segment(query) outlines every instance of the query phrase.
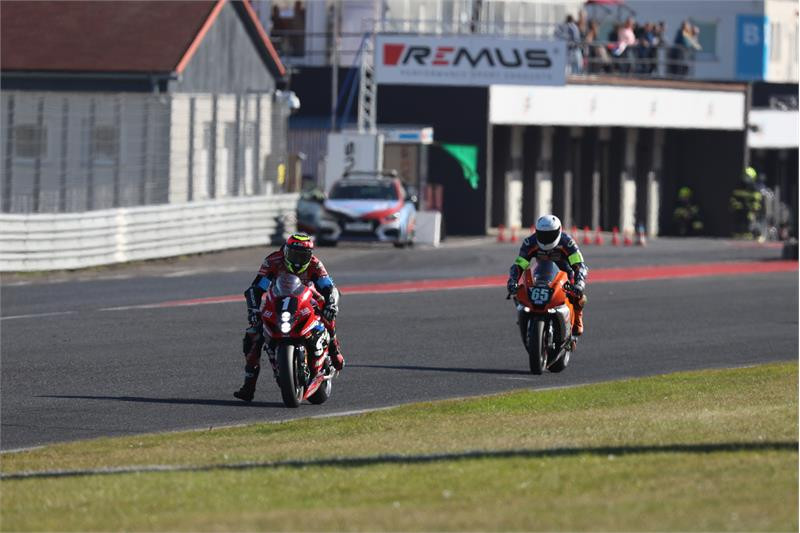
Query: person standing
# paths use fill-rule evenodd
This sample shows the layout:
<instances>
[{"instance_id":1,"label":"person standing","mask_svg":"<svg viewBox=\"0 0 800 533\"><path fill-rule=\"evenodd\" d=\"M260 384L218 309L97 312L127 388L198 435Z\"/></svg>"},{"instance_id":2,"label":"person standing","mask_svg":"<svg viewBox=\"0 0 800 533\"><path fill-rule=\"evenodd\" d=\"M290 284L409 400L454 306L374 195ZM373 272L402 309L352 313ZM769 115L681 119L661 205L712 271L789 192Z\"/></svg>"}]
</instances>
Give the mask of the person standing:
<instances>
[{"instance_id":1,"label":"person standing","mask_svg":"<svg viewBox=\"0 0 800 533\"><path fill-rule=\"evenodd\" d=\"M568 74L579 74L583 73L583 58L582 41L583 35L578 25L572 15L568 15L564 23L557 28L555 36L560 39L567 41L568 57Z\"/></svg>"}]
</instances>

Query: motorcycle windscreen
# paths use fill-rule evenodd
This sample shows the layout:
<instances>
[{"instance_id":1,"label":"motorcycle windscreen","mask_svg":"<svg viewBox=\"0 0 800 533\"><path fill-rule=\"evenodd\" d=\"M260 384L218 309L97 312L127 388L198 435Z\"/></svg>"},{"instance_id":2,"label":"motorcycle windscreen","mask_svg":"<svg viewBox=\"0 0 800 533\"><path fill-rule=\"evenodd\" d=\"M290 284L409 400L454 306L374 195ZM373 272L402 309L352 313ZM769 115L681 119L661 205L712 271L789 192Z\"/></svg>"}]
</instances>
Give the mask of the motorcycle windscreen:
<instances>
[{"instance_id":1,"label":"motorcycle windscreen","mask_svg":"<svg viewBox=\"0 0 800 533\"><path fill-rule=\"evenodd\" d=\"M541 283L549 285L556 277L560 270L554 261L547 260L538 262L533 272L533 276L534 282Z\"/></svg>"},{"instance_id":2,"label":"motorcycle windscreen","mask_svg":"<svg viewBox=\"0 0 800 533\"><path fill-rule=\"evenodd\" d=\"M296 295L302 292L304 288L304 286L298 277L294 275L284 273L277 278L273 286L273 291L276 297L283 297Z\"/></svg>"}]
</instances>

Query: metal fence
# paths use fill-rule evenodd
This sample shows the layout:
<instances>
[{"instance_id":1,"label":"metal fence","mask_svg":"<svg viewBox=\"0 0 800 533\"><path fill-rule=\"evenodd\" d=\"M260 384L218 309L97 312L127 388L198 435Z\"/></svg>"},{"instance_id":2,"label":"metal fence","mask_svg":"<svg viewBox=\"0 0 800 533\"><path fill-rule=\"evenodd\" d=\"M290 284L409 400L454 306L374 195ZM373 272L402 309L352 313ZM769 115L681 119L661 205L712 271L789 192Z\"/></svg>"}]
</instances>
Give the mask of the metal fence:
<instances>
[{"instance_id":1,"label":"metal fence","mask_svg":"<svg viewBox=\"0 0 800 533\"><path fill-rule=\"evenodd\" d=\"M321 66L326 65L357 66L364 40L377 33L423 35L434 37L455 36L487 36L538 40L569 39L564 17L581 13L585 17L580 39L570 41L570 75L608 75L643 78L685 78L693 76L695 64L719 61L711 50L698 53L693 49L673 44L673 34L667 34L665 26L650 23L650 39L644 39L647 24L637 27L637 43L624 49L611 37L628 17L636 16L635 11L621 2L584 2L580 0L564 0L560 2L504 0L385 0L380 6L359 0L342 0L334 4L298 4L287 13L266 10L267 3L257 1L255 5L264 4L263 21L283 59L290 66ZM709 35L709 44L716 33L716 24L703 23L703 35ZM588 33L595 33L591 43L584 39ZM306 9L314 15L307 17Z\"/></svg>"},{"instance_id":2,"label":"metal fence","mask_svg":"<svg viewBox=\"0 0 800 533\"><path fill-rule=\"evenodd\" d=\"M8 213L58 213L258 195L282 192L291 188L287 175L287 136L289 105L283 93L209 94L166 94L3 91L0 107L2 113L0 211Z\"/></svg>"}]
</instances>

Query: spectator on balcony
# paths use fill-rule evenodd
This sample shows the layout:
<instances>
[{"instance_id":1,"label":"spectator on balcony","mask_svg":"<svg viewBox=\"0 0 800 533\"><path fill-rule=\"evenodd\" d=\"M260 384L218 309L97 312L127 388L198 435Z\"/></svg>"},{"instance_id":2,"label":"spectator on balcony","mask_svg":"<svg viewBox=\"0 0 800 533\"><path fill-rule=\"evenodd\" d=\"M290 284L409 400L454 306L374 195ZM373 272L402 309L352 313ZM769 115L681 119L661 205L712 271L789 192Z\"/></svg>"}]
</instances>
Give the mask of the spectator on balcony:
<instances>
[{"instance_id":1,"label":"spectator on balcony","mask_svg":"<svg viewBox=\"0 0 800 533\"><path fill-rule=\"evenodd\" d=\"M653 72L653 67L655 63L655 53L657 41L654 24L648 22L641 26L637 26L635 31L637 42L636 54L637 58L636 72L642 74Z\"/></svg>"},{"instance_id":2,"label":"spectator on balcony","mask_svg":"<svg viewBox=\"0 0 800 533\"><path fill-rule=\"evenodd\" d=\"M666 34L666 25L664 21L661 21L654 25L654 40L655 44L651 51L651 67L649 71L651 73L658 73L659 69L658 62L658 48L664 48L667 43Z\"/></svg>"},{"instance_id":3,"label":"spectator on balcony","mask_svg":"<svg viewBox=\"0 0 800 533\"><path fill-rule=\"evenodd\" d=\"M585 36L588 31L588 22L586 18L586 14L584 10L580 10L578 14L578 18L576 24L578 27L581 37L585 39Z\"/></svg>"},{"instance_id":4,"label":"spectator on balcony","mask_svg":"<svg viewBox=\"0 0 800 533\"><path fill-rule=\"evenodd\" d=\"M683 20L681 27L676 34L669 56L670 61L668 71L671 74L678 76L686 76L689 72L689 62L694 60L694 55L696 51L703 50L698 40L699 34L699 28L691 24L689 20Z\"/></svg>"},{"instance_id":5,"label":"spectator on balcony","mask_svg":"<svg viewBox=\"0 0 800 533\"><path fill-rule=\"evenodd\" d=\"M630 58L631 60L631 51L636 42L636 38L634 32L634 19L630 16L622 26L618 29L615 42L609 47L612 54L616 59L619 72L629 73L631 69Z\"/></svg>"},{"instance_id":6,"label":"spectator on balcony","mask_svg":"<svg viewBox=\"0 0 800 533\"><path fill-rule=\"evenodd\" d=\"M594 19L589 22L589 26L584 39L587 47L588 59L588 69L590 73L595 73L602 72L609 73L611 70L611 59L609 52L603 44L598 40L599 36L599 23Z\"/></svg>"},{"instance_id":7,"label":"spectator on balcony","mask_svg":"<svg viewBox=\"0 0 800 533\"><path fill-rule=\"evenodd\" d=\"M555 34L556 38L567 41L568 55L568 73L573 74L579 74L583 72L583 54L581 46L582 37L581 32L575 20L572 15L568 15L564 23L557 28Z\"/></svg>"},{"instance_id":8,"label":"spectator on balcony","mask_svg":"<svg viewBox=\"0 0 800 533\"><path fill-rule=\"evenodd\" d=\"M277 4L273 4L272 8L271 19L272 26L271 31L271 35L280 51L281 55L299 57L304 55L305 51L305 10L304 3L297 0L292 7L282 11Z\"/></svg>"}]
</instances>

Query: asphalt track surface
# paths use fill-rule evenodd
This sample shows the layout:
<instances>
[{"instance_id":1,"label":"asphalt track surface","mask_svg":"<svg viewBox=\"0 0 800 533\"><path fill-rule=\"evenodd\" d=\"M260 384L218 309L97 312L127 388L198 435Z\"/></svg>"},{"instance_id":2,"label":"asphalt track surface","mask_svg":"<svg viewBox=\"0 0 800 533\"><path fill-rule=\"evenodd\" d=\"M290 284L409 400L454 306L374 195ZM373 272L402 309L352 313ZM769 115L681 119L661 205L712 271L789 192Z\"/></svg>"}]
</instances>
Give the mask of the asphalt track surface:
<instances>
[{"instance_id":1,"label":"asphalt track surface","mask_svg":"<svg viewBox=\"0 0 800 533\"><path fill-rule=\"evenodd\" d=\"M587 330L567 370L559 374L531 375L515 323L515 314L501 286L496 287L395 294L346 294L347 285L505 274L516 254L516 245L495 243L488 239L455 239L438 249L397 250L381 246L342 246L318 251L345 295L337 325L349 366L334 382L333 397L323 406L283 407L278 389L267 372L261 378L255 401L247 405L231 397L242 380L241 333L245 324L244 302L159 308L130 307L170 301L240 294L251 280L266 250L254 248L141 264L46 275L3 275L0 291L0 448L7 450L62 441L333 414L427 400L478 395L524 388L556 387L692 369L749 365L798 358L798 275L796 271L590 284L585 315ZM780 248L720 240L656 240L644 248L582 247L590 269L652 265L775 260L780 256Z\"/></svg>"}]
</instances>

